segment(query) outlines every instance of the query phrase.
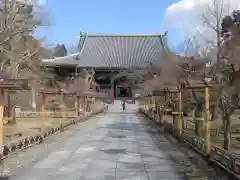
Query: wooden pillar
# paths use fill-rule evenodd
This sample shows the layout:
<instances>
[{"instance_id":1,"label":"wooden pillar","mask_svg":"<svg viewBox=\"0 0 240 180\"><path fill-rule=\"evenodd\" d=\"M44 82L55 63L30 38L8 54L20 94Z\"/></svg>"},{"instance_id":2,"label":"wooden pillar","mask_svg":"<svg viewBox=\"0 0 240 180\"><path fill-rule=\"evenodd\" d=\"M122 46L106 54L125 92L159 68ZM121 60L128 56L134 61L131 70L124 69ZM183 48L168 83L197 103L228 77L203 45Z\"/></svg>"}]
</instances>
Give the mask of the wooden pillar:
<instances>
[{"instance_id":1,"label":"wooden pillar","mask_svg":"<svg viewBox=\"0 0 240 180\"><path fill-rule=\"evenodd\" d=\"M60 95L63 102L62 101L61 107L62 115L60 119L60 132L63 132L64 130L63 124L63 120L65 120L67 116L66 115L66 107L64 103L63 104L65 95L62 93Z\"/></svg>"},{"instance_id":2,"label":"wooden pillar","mask_svg":"<svg viewBox=\"0 0 240 180\"><path fill-rule=\"evenodd\" d=\"M116 98L118 98L120 97L117 97L118 91L118 86L117 84L115 90L114 94Z\"/></svg>"},{"instance_id":3,"label":"wooden pillar","mask_svg":"<svg viewBox=\"0 0 240 180\"><path fill-rule=\"evenodd\" d=\"M17 123L16 120L16 116L15 107L14 105L11 109L12 119L13 123L16 124Z\"/></svg>"},{"instance_id":4,"label":"wooden pillar","mask_svg":"<svg viewBox=\"0 0 240 180\"><path fill-rule=\"evenodd\" d=\"M87 106L87 98L88 97L84 96L84 106L83 104L84 108L83 107L84 111L84 115L86 115L86 112L87 108L86 110Z\"/></svg>"},{"instance_id":5,"label":"wooden pillar","mask_svg":"<svg viewBox=\"0 0 240 180\"><path fill-rule=\"evenodd\" d=\"M159 104L159 122L162 126L163 123L164 111L164 106L161 104Z\"/></svg>"},{"instance_id":6,"label":"wooden pillar","mask_svg":"<svg viewBox=\"0 0 240 180\"><path fill-rule=\"evenodd\" d=\"M110 91L111 101L113 105L114 103L114 92L115 94L114 89L114 79L111 79L111 93Z\"/></svg>"},{"instance_id":7,"label":"wooden pillar","mask_svg":"<svg viewBox=\"0 0 240 180\"><path fill-rule=\"evenodd\" d=\"M147 108L148 113L151 106L151 100L146 101L148 102L147 107Z\"/></svg>"},{"instance_id":8,"label":"wooden pillar","mask_svg":"<svg viewBox=\"0 0 240 180\"><path fill-rule=\"evenodd\" d=\"M2 144L3 145L4 136L3 127L3 121L4 113L3 115L4 111L4 89L0 89L0 148L1 148L0 152L1 156L3 152Z\"/></svg>"},{"instance_id":9,"label":"wooden pillar","mask_svg":"<svg viewBox=\"0 0 240 180\"><path fill-rule=\"evenodd\" d=\"M173 118L173 125L175 130L177 130L178 126L177 128L178 120L178 100L176 99L174 99L174 112L172 112Z\"/></svg>"},{"instance_id":10,"label":"wooden pillar","mask_svg":"<svg viewBox=\"0 0 240 180\"><path fill-rule=\"evenodd\" d=\"M110 92L111 96L111 101L113 105L114 103L114 87L111 88L111 94Z\"/></svg>"},{"instance_id":11,"label":"wooden pillar","mask_svg":"<svg viewBox=\"0 0 240 180\"><path fill-rule=\"evenodd\" d=\"M150 104L150 100L148 98L146 101L146 111L149 111Z\"/></svg>"},{"instance_id":12,"label":"wooden pillar","mask_svg":"<svg viewBox=\"0 0 240 180\"><path fill-rule=\"evenodd\" d=\"M152 102L150 98L149 103L149 111L152 107Z\"/></svg>"},{"instance_id":13,"label":"wooden pillar","mask_svg":"<svg viewBox=\"0 0 240 180\"><path fill-rule=\"evenodd\" d=\"M7 111L7 118L10 119L11 117L11 109L10 111L11 107L10 103L11 99L9 89L8 92L7 90L5 94L7 97L7 109L6 107Z\"/></svg>"},{"instance_id":14,"label":"wooden pillar","mask_svg":"<svg viewBox=\"0 0 240 180\"><path fill-rule=\"evenodd\" d=\"M45 105L46 96L43 92L42 94L42 98L41 109L41 120L45 120L46 118Z\"/></svg>"},{"instance_id":15,"label":"wooden pillar","mask_svg":"<svg viewBox=\"0 0 240 180\"><path fill-rule=\"evenodd\" d=\"M157 106L157 115L158 123L161 124L162 124L162 114L160 101L158 101Z\"/></svg>"},{"instance_id":16,"label":"wooden pillar","mask_svg":"<svg viewBox=\"0 0 240 180\"><path fill-rule=\"evenodd\" d=\"M65 96L67 96L64 92L63 94L63 99L62 97L63 103L64 116L64 120L66 120L68 117L68 112L67 107L65 103L65 101L67 97Z\"/></svg>"},{"instance_id":17,"label":"wooden pillar","mask_svg":"<svg viewBox=\"0 0 240 180\"><path fill-rule=\"evenodd\" d=\"M183 124L182 120L183 122L182 115L183 117L182 112L182 93L180 90L178 93L178 114L179 112L178 117L178 127L179 135L182 135L182 129L183 125L181 124Z\"/></svg>"},{"instance_id":18,"label":"wooden pillar","mask_svg":"<svg viewBox=\"0 0 240 180\"><path fill-rule=\"evenodd\" d=\"M155 110L155 98L152 94L152 101L151 99L152 107L151 113L152 115L153 120L155 117L154 108Z\"/></svg>"},{"instance_id":19,"label":"wooden pillar","mask_svg":"<svg viewBox=\"0 0 240 180\"><path fill-rule=\"evenodd\" d=\"M31 90L31 97L32 95L31 103L32 107L36 113L37 110L36 103L35 91L35 89L33 86Z\"/></svg>"},{"instance_id":20,"label":"wooden pillar","mask_svg":"<svg viewBox=\"0 0 240 180\"><path fill-rule=\"evenodd\" d=\"M210 123L209 121L210 119L209 104L210 99L209 94L209 87L205 87L204 92L204 96L205 112L205 118L206 132L205 136L206 148L206 153L209 154L210 154L211 150L211 140L210 127Z\"/></svg>"},{"instance_id":21,"label":"wooden pillar","mask_svg":"<svg viewBox=\"0 0 240 180\"><path fill-rule=\"evenodd\" d=\"M80 110L79 112L80 106L80 97L81 96L77 95L75 103L76 105L76 117L80 116Z\"/></svg>"},{"instance_id":22,"label":"wooden pillar","mask_svg":"<svg viewBox=\"0 0 240 180\"><path fill-rule=\"evenodd\" d=\"M91 112L91 103L92 105L91 101L91 97L88 97L88 102L87 100L88 104L88 112Z\"/></svg>"},{"instance_id":23,"label":"wooden pillar","mask_svg":"<svg viewBox=\"0 0 240 180\"><path fill-rule=\"evenodd\" d=\"M156 122L159 123L159 120L160 116L158 115L160 115L159 111L160 112L159 110L159 106L158 99L155 100L156 116Z\"/></svg>"}]
</instances>

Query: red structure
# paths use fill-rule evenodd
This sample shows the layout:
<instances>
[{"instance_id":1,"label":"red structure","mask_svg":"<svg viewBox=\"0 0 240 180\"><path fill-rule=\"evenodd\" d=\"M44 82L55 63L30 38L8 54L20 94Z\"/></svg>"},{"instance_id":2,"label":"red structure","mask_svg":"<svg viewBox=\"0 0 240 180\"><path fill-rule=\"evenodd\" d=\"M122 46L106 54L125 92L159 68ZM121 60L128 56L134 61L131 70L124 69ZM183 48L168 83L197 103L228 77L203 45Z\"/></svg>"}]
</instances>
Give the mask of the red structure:
<instances>
[{"instance_id":1,"label":"red structure","mask_svg":"<svg viewBox=\"0 0 240 180\"><path fill-rule=\"evenodd\" d=\"M114 98L115 100L114 95L114 88L111 88L111 101L113 105L114 103Z\"/></svg>"}]
</instances>

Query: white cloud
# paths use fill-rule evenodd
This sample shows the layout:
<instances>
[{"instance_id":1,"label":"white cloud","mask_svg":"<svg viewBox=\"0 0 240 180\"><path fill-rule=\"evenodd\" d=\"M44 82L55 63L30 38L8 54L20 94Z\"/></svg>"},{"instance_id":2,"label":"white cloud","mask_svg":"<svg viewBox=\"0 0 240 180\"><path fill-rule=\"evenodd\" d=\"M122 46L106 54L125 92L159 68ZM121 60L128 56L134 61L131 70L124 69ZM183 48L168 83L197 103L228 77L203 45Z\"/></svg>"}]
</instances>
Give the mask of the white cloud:
<instances>
[{"instance_id":1,"label":"white cloud","mask_svg":"<svg viewBox=\"0 0 240 180\"><path fill-rule=\"evenodd\" d=\"M41 5L45 5L47 2L47 0L38 0L38 4Z\"/></svg>"},{"instance_id":2,"label":"white cloud","mask_svg":"<svg viewBox=\"0 0 240 180\"><path fill-rule=\"evenodd\" d=\"M215 33L211 30L208 28L204 27L201 23L201 18L200 20L201 15L208 6L211 5L213 0L180 0L180 1L171 5L166 9L165 14L165 18L164 22L167 27L170 28L178 28L180 29L189 35L194 35L199 34L200 31L204 36L205 39L211 39L211 40L215 38ZM225 14L228 14L228 12L232 12L232 10L240 9L240 0L218 0L224 2Z\"/></svg>"},{"instance_id":3,"label":"white cloud","mask_svg":"<svg viewBox=\"0 0 240 180\"><path fill-rule=\"evenodd\" d=\"M47 2L47 0L18 0L18 1L28 4L32 4L45 5Z\"/></svg>"}]
</instances>

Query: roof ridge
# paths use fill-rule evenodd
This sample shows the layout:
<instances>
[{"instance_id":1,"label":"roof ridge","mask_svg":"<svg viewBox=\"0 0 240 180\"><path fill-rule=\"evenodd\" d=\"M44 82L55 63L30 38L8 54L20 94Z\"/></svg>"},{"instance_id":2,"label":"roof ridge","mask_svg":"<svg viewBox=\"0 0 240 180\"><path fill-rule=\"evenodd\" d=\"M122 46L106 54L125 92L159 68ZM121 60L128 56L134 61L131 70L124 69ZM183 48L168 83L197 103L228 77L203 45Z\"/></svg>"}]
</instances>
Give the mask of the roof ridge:
<instances>
[{"instance_id":1,"label":"roof ridge","mask_svg":"<svg viewBox=\"0 0 240 180\"><path fill-rule=\"evenodd\" d=\"M80 38L78 44L78 48L79 52L81 52L83 47L85 43L86 37L87 39L87 34L83 33L85 34L81 33L80 34Z\"/></svg>"},{"instance_id":2,"label":"roof ridge","mask_svg":"<svg viewBox=\"0 0 240 180\"><path fill-rule=\"evenodd\" d=\"M77 60L81 60L80 57L84 49L86 43L85 43L88 37L88 34L83 34L85 35L81 35L81 38L83 38L81 46L79 50L78 58L80 58Z\"/></svg>"},{"instance_id":3,"label":"roof ridge","mask_svg":"<svg viewBox=\"0 0 240 180\"><path fill-rule=\"evenodd\" d=\"M108 33L110 34L106 33L93 33L91 34L87 34L88 37L152 37L161 36L164 34L160 33L150 33L152 34L148 33L144 34L144 33L139 34L135 33L137 34L125 33L115 33L117 34L113 33L114 34Z\"/></svg>"}]
</instances>

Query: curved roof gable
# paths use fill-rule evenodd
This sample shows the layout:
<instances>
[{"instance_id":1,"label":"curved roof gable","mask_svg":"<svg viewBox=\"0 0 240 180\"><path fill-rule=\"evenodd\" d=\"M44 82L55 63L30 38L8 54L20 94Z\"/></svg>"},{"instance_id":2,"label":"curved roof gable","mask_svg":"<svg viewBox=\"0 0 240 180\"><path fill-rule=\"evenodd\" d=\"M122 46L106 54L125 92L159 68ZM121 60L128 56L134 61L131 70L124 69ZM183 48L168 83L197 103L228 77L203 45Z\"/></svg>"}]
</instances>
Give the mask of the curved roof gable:
<instances>
[{"instance_id":1,"label":"curved roof gable","mask_svg":"<svg viewBox=\"0 0 240 180\"><path fill-rule=\"evenodd\" d=\"M49 66L60 65L60 66L63 65L61 66L68 65L76 66L80 63L77 61L79 53L74 53L76 54L67 55L69 56L59 57L54 57L50 59L42 59L42 63L45 65L51 65Z\"/></svg>"}]
</instances>

